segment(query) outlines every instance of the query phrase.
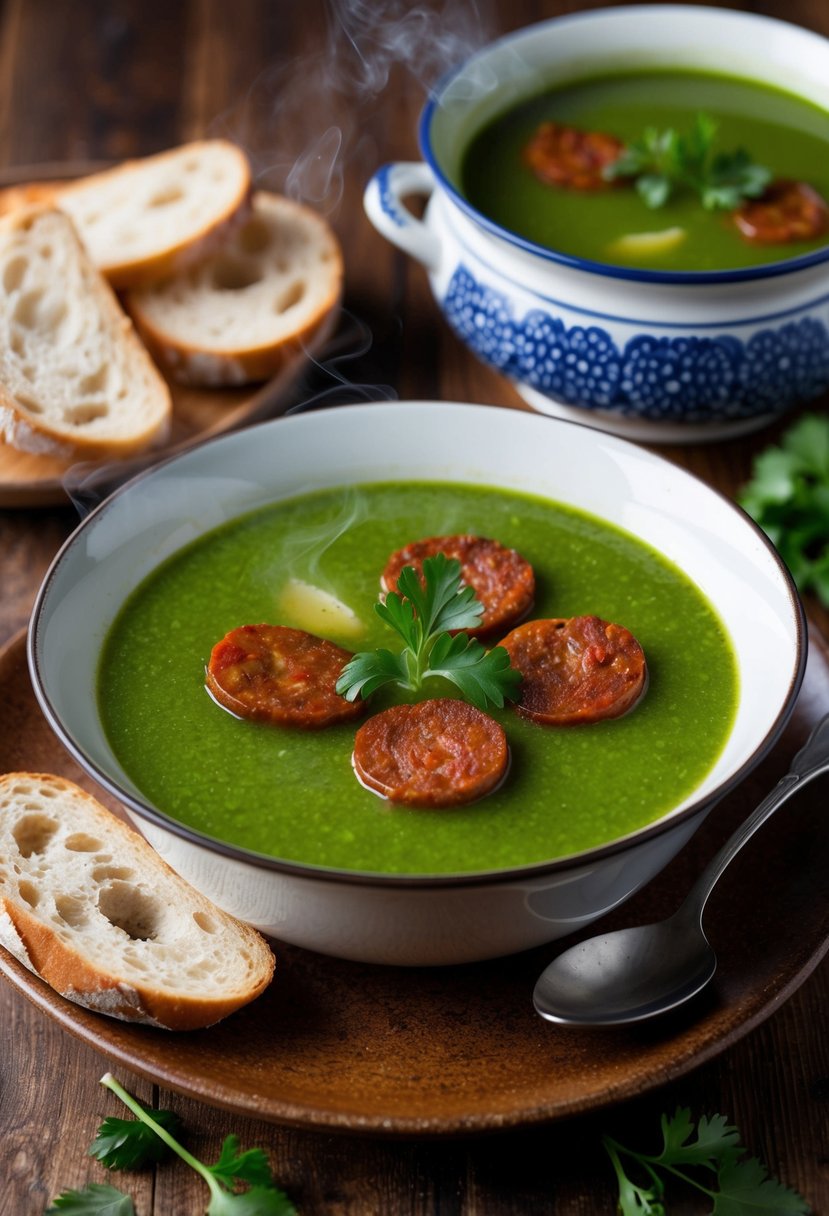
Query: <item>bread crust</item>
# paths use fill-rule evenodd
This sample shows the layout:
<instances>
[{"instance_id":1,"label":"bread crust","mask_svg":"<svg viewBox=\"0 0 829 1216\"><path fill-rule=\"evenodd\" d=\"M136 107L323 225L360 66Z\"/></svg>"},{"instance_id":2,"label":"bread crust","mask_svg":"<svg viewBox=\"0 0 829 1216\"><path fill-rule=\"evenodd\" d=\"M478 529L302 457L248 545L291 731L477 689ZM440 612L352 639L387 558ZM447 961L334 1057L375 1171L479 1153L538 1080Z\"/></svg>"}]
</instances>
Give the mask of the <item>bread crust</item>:
<instances>
[{"instance_id":1,"label":"bread crust","mask_svg":"<svg viewBox=\"0 0 829 1216\"><path fill-rule=\"evenodd\" d=\"M22 890L37 902L34 908L14 889L21 881L9 859L0 869L0 944L65 998L108 1016L181 1032L211 1025L258 997L271 981L275 960L266 942L256 930L225 913L183 881L135 830L109 812L87 792L55 774L11 773L0 777L0 820L15 813L8 809L9 791L22 786L28 806L19 815L32 814L33 788L46 785L53 796L43 802L43 814L60 821L62 826L82 833L93 827L105 836L107 853L112 855L112 865L136 867L145 886L152 882L161 893L159 899L174 893L178 901L176 912L182 919L203 915L254 963L241 984L213 993L187 991L158 981L149 969L141 975L125 966L122 972L104 967L73 941L72 925L38 912L41 903L49 909L48 890L32 893L28 884ZM131 939L119 928L109 935L120 934L128 944Z\"/></svg>"},{"instance_id":2,"label":"bread crust","mask_svg":"<svg viewBox=\"0 0 829 1216\"><path fill-rule=\"evenodd\" d=\"M172 380L195 387L224 387L264 381L280 373L284 367L304 351L320 346L331 334L336 325L343 287L343 264L342 253L332 230L316 212L290 200L259 191L253 198L253 212L255 216L258 200L277 201L280 208L317 227L324 235L331 254L324 291L312 315L290 332L274 340L244 344L225 344L206 333L201 342L186 340L159 324L153 314L151 295L136 291L126 292L124 303L142 340L156 362Z\"/></svg>"},{"instance_id":3,"label":"bread crust","mask_svg":"<svg viewBox=\"0 0 829 1216\"><path fill-rule=\"evenodd\" d=\"M197 156L208 147L221 147L224 155L234 162L238 179L235 194L220 210L205 204L200 223L191 230L186 239L181 239L149 256L102 262L98 263L99 269L115 289L120 290L144 285L180 272L205 256L228 239L229 235L248 217L251 200L251 174L247 157L237 145L225 140L202 140L179 146L151 156L124 161L114 167L69 183L50 187L48 183L41 188L58 208L84 195L94 196L102 187L118 179L145 172L190 155ZM37 183L28 189L38 190Z\"/></svg>"},{"instance_id":4,"label":"bread crust","mask_svg":"<svg viewBox=\"0 0 829 1216\"><path fill-rule=\"evenodd\" d=\"M21 451L60 457L90 459L127 456L164 442L168 438L172 416L172 398L169 388L140 340L130 319L124 312L111 286L92 263L71 221L63 212L49 204L34 204L14 211L0 219L0 234L14 239L16 233L28 234L43 219L59 216L60 238L88 288L87 306L96 308L111 352L119 348L123 360L152 393L152 408L129 428L113 426L108 434L86 435L79 427L36 413L19 400L8 383L0 379L0 435L3 441ZM0 363L9 356L4 340L0 353Z\"/></svg>"}]
</instances>

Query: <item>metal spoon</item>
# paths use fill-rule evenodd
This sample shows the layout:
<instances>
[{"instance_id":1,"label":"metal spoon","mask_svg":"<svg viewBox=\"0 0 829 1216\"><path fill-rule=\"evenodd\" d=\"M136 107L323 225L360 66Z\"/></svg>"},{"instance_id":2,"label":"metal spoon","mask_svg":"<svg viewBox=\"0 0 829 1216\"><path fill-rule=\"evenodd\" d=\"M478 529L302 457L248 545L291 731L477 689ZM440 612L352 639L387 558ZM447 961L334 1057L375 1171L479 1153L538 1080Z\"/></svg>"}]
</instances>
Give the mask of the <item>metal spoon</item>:
<instances>
[{"instance_id":1,"label":"metal spoon","mask_svg":"<svg viewBox=\"0 0 829 1216\"><path fill-rule=\"evenodd\" d=\"M733 858L766 820L803 784L829 769L829 714L816 727L793 761L791 768L710 862L676 912L665 921L594 936L564 951L548 965L537 982L533 998L536 1011L547 1020L565 1025L606 1026L639 1022L675 1008L699 992L713 977L718 960L703 931L702 916L710 893Z\"/></svg>"}]
</instances>

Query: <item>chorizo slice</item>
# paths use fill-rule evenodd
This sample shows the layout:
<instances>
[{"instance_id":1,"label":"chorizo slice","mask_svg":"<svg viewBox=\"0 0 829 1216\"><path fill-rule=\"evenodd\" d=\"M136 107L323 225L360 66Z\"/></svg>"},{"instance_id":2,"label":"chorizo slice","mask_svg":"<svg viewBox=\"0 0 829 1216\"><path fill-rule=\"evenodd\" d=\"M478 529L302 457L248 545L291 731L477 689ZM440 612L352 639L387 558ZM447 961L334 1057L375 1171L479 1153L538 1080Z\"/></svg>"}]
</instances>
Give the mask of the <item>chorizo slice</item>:
<instances>
[{"instance_id":1,"label":"chorizo slice","mask_svg":"<svg viewBox=\"0 0 829 1216\"><path fill-rule=\"evenodd\" d=\"M277 625L260 624L242 626L232 630L213 647L206 671L206 685L216 701L236 715L277 725L314 729L356 719L366 710L366 703L359 699L351 703L336 692L335 686L345 664L353 657L350 652L326 640L301 630Z\"/></svg>"},{"instance_id":2,"label":"chorizo slice","mask_svg":"<svg viewBox=\"0 0 829 1216\"><path fill-rule=\"evenodd\" d=\"M524 161L538 179L546 184L577 191L595 191L611 189L618 184L603 177L605 168L617 160L625 148L623 142L611 134L595 131L586 131L556 122L549 121L541 124L523 150Z\"/></svg>"},{"instance_id":3,"label":"chorizo slice","mask_svg":"<svg viewBox=\"0 0 829 1216\"><path fill-rule=\"evenodd\" d=\"M829 207L821 195L806 183L779 179L771 183L759 198L745 201L733 214L734 221L744 239L757 244L773 244L813 240L829 230Z\"/></svg>"},{"instance_id":4,"label":"chorizo slice","mask_svg":"<svg viewBox=\"0 0 829 1216\"><path fill-rule=\"evenodd\" d=\"M471 535L453 535L427 538L408 544L389 557L381 578L381 587L385 592L396 591L399 575L406 566L412 566L422 578L422 567L424 559L442 553L461 562L461 582L472 587L484 609L479 626L465 631L472 637L484 637L510 627L524 617L531 609L535 594L535 578L533 568L516 550L509 549L492 539Z\"/></svg>"},{"instance_id":5,"label":"chorizo slice","mask_svg":"<svg viewBox=\"0 0 829 1216\"><path fill-rule=\"evenodd\" d=\"M533 620L517 627L500 643L508 652L512 664L523 676L520 698L516 706L519 713L540 723L550 725L566 725L594 722L623 715L635 704L645 689L647 672L645 657L640 644L626 628L594 616L581 616L568 619Z\"/></svg>"},{"instance_id":6,"label":"chorizo slice","mask_svg":"<svg viewBox=\"0 0 829 1216\"><path fill-rule=\"evenodd\" d=\"M393 707L371 717L357 730L353 755L354 770L362 784L386 797L392 802L421 807L438 808L464 804L483 797L499 784L507 771L509 754L505 733L496 721L468 703L450 698L439 698Z\"/></svg>"}]
</instances>

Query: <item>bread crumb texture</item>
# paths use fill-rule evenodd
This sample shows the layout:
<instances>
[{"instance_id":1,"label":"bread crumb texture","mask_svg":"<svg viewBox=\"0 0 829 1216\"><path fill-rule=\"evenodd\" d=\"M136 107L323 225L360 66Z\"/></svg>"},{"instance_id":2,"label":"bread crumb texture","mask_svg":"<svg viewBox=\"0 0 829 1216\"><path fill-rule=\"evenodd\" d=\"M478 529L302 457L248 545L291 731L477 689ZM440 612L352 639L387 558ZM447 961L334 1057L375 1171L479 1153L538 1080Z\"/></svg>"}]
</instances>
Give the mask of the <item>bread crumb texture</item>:
<instances>
[{"instance_id":1,"label":"bread crumb texture","mask_svg":"<svg viewBox=\"0 0 829 1216\"><path fill-rule=\"evenodd\" d=\"M13 214L0 221L0 425L5 441L29 452L104 454L134 451L166 437L171 413L170 391L138 339L111 290L86 253L69 219L60 211L42 208Z\"/></svg>"},{"instance_id":2,"label":"bread crumb texture","mask_svg":"<svg viewBox=\"0 0 829 1216\"><path fill-rule=\"evenodd\" d=\"M334 233L323 218L308 208L266 191L254 194L252 216L211 256L182 273L126 294L125 303L144 341L162 367L184 383L207 385L238 384L275 374L284 359L318 338L332 318L341 296L343 272L341 252Z\"/></svg>"},{"instance_id":3,"label":"bread crumb texture","mask_svg":"<svg viewBox=\"0 0 829 1216\"><path fill-rule=\"evenodd\" d=\"M257 996L271 979L274 959L262 936L214 906L175 874L138 833L116 818L81 789L60 778L42 774L8 774L0 778L0 943L65 996L90 1008L122 1018L183 1029L208 1024Z\"/></svg>"}]
</instances>

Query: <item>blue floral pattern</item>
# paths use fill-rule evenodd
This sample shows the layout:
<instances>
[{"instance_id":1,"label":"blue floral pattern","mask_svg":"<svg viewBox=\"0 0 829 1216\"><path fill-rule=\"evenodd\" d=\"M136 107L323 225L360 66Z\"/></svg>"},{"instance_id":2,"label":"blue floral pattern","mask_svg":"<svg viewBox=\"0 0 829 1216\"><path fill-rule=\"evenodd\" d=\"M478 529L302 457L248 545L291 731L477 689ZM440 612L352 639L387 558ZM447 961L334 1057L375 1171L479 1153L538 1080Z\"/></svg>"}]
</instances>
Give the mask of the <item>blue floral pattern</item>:
<instances>
[{"instance_id":1,"label":"blue floral pattern","mask_svg":"<svg viewBox=\"0 0 829 1216\"><path fill-rule=\"evenodd\" d=\"M511 377L568 404L651 419L703 421L740 418L768 412L782 412L795 402L812 399L829 388L829 330L820 320L810 317L758 331L746 343L730 335L713 337L636 335L620 350L608 332L597 326L567 328L561 319L536 308L517 321L507 297L477 281L464 265L456 268L442 304L448 322L477 355Z\"/></svg>"}]
</instances>

